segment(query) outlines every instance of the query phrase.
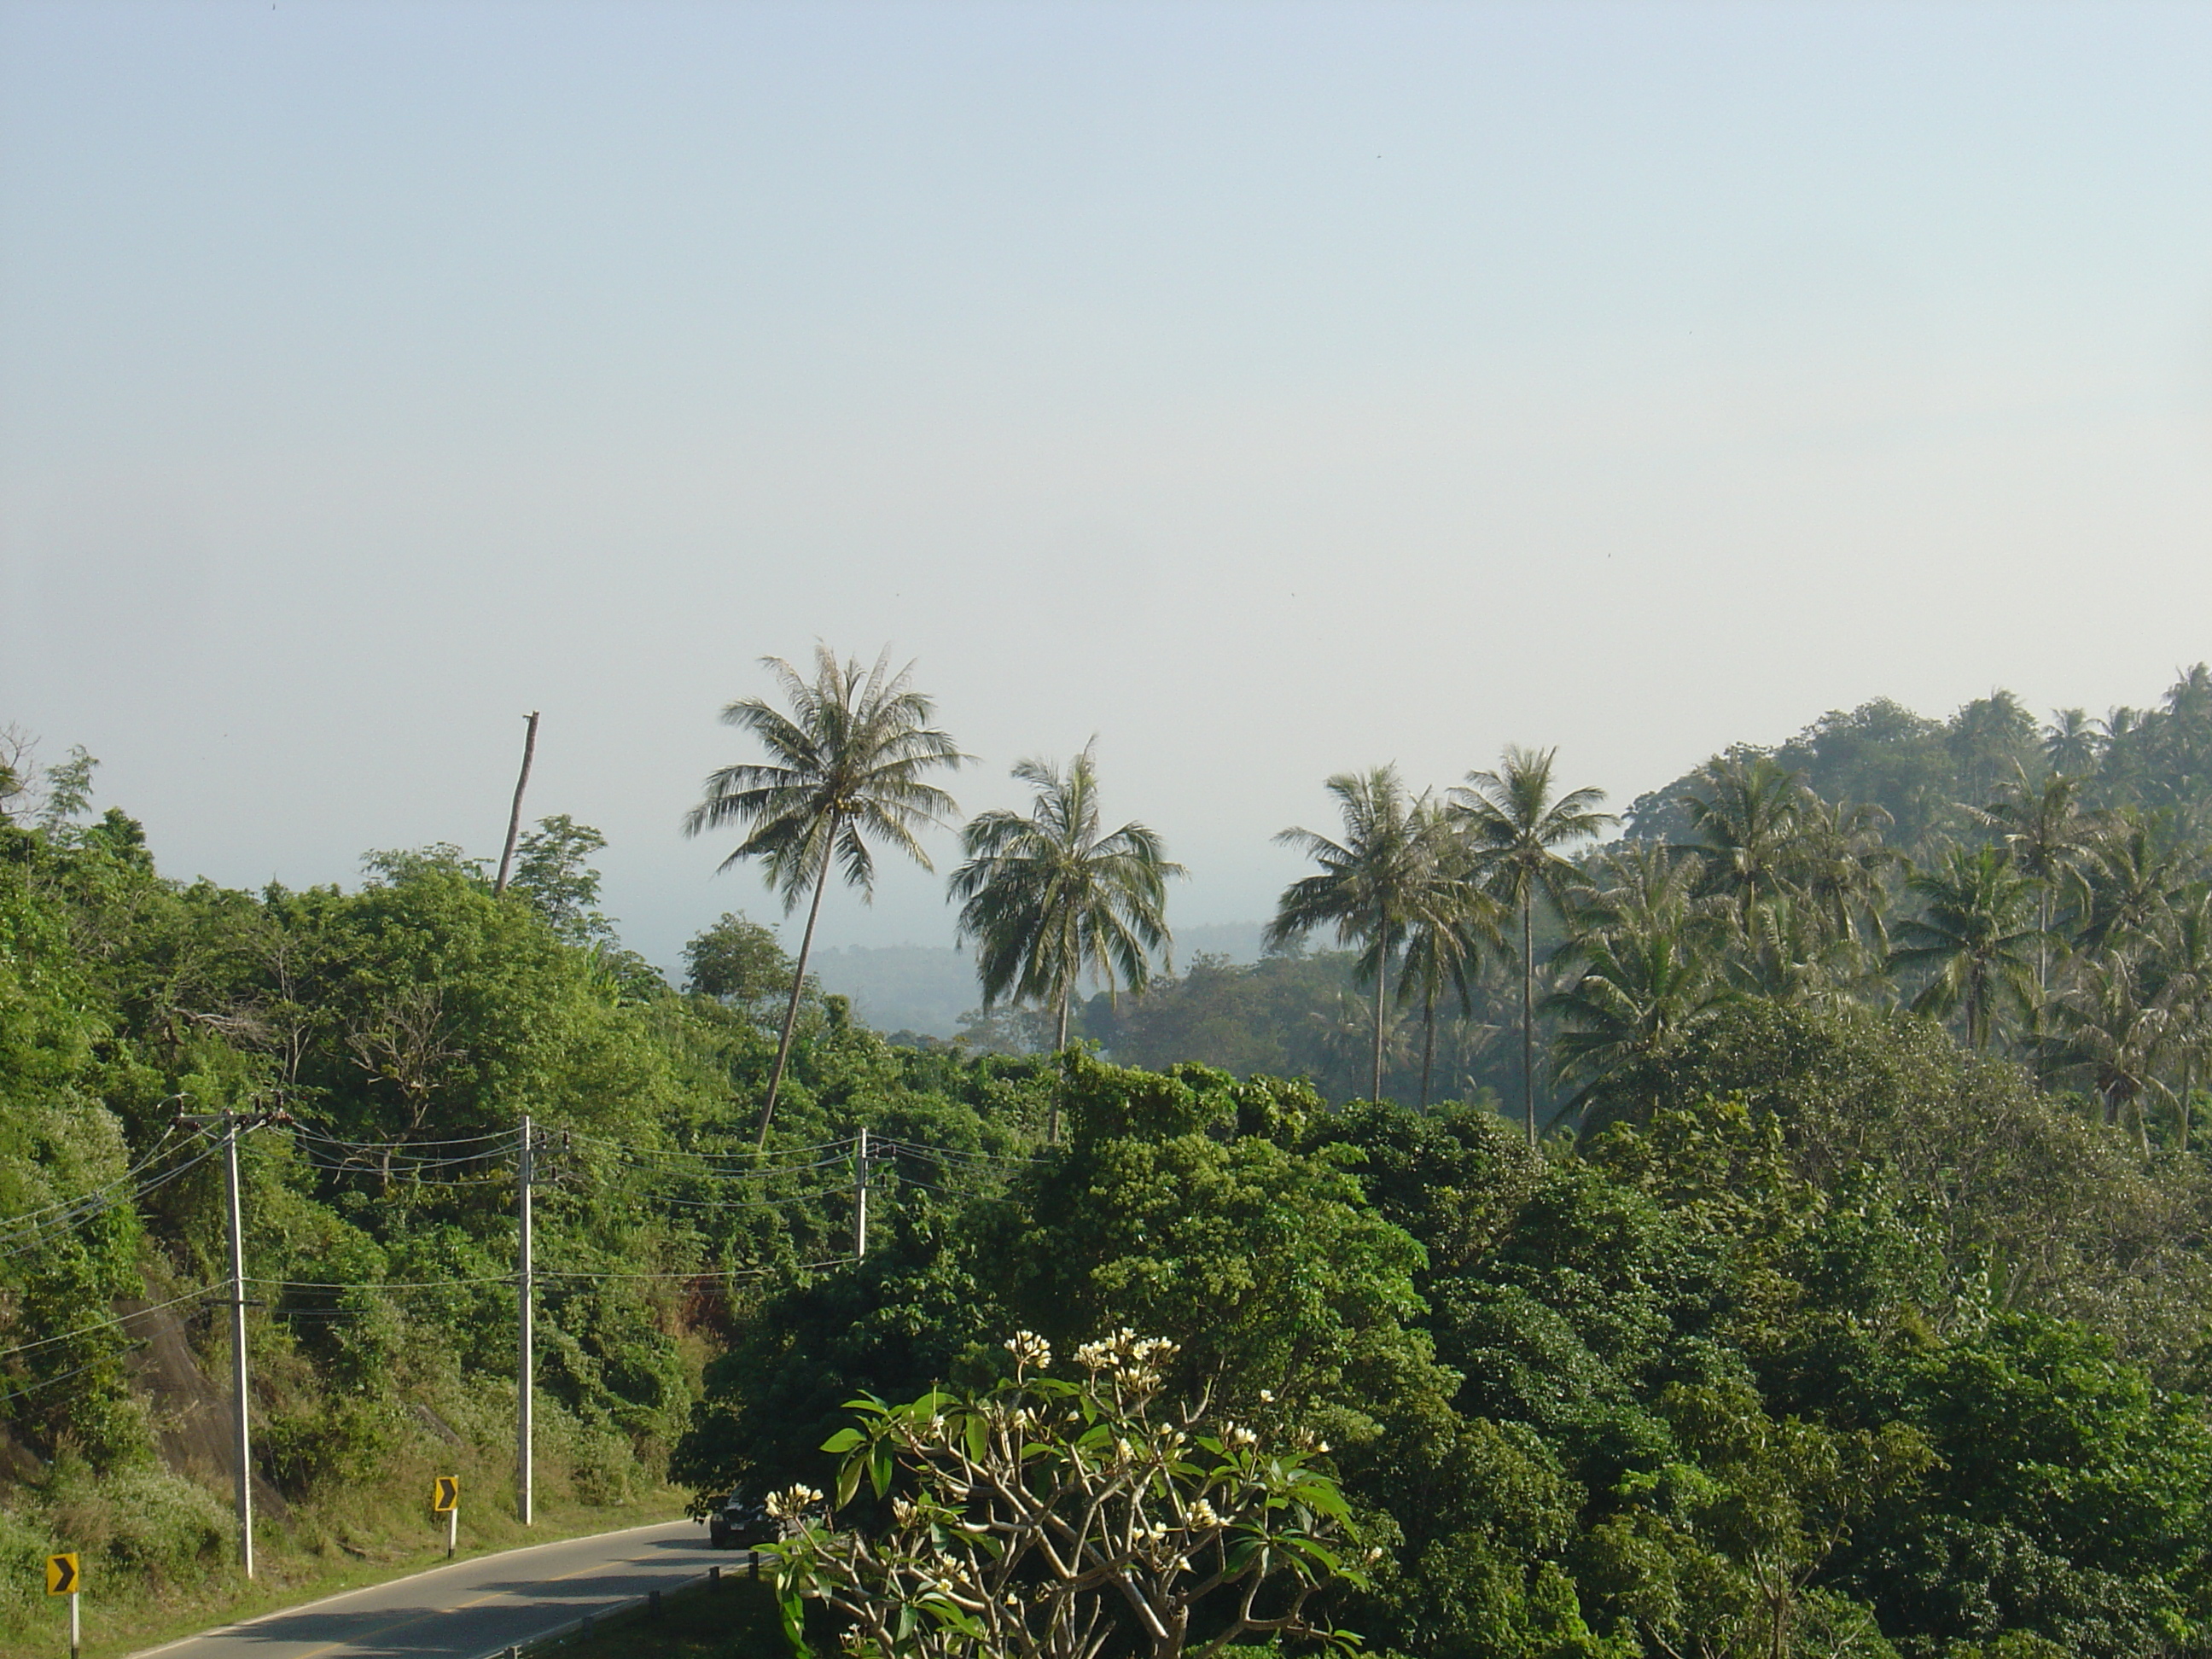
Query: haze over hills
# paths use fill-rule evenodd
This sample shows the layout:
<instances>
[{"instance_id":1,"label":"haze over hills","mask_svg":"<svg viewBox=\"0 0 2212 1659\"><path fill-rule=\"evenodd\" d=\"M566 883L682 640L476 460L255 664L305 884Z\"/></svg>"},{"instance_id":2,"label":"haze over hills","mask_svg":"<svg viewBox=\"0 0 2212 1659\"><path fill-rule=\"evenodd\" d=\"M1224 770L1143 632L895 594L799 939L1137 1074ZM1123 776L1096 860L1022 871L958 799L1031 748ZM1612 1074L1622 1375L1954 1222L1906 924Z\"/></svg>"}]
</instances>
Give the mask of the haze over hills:
<instances>
[{"instance_id":1,"label":"haze over hills","mask_svg":"<svg viewBox=\"0 0 2212 1659\"><path fill-rule=\"evenodd\" d=\"M972 956L965 949L907 945L879 947L841 946L817 950L811 963L824 990L852 998L858 1018L875 1030L949 1037L957 1033L959 1017L980 1004ZM1176 932L1176 963L1180 967L1200 955L1220 957L1238 963L1258 960L1262 924L1255 921L1194 926Z\"/></svg>"}]
</instances>

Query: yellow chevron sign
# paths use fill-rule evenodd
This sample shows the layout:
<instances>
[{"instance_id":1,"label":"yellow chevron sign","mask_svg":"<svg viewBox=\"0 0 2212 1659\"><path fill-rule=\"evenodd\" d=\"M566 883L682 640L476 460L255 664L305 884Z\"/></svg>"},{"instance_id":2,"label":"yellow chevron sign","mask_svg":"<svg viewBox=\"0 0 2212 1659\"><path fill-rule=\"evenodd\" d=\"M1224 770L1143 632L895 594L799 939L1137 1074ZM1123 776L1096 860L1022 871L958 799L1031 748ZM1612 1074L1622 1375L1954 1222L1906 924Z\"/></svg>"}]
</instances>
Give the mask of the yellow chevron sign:
<instances>
[{"instance_id":1,"label":"yellow chevron sign","mask_svg":"<svg viewBox=\"0 0 2212 1659\"><path fill-rule=\"evenodd\" d=\"M46 1559L46 1592L50 1595L75 1595L79 1589L81 1578L78 1554L70 1553L52 1556Z\"/></svg>"},{"instance_id":2,"label":"yellow chevron sign","mask_svg":"<svg viewBox=\"0 0 2212 1659\"><path fill-rule=\"evenodd\" d=\"M434 1486L433 1504L434 1511L441 1514L450 1512L458 1507L459 1482L458 1475L441 1475L437 1477Z\"/></svg>"}]
</instances>

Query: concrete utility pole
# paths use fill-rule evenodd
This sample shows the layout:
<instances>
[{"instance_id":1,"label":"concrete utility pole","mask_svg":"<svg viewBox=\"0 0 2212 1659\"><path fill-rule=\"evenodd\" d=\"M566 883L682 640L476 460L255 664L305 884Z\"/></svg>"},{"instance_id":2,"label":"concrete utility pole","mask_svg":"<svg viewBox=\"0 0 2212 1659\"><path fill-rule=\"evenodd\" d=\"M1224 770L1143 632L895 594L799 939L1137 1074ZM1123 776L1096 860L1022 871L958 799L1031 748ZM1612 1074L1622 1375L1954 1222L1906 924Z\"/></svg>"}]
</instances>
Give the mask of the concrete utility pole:
<instances>
[{"instance_id":1,"label":"concrete utility pole","mask_svg":"<svg viewBox=\"0 0 2212 1659\"><path fill-rule=\"evenodd\" d=\"M234 1375L234 1428L236 1461L235 1497L239 1528L239 1559L246 1577L254 1577L252 1522L252 1477L240 1181L238 1158L239 1121L235 1114L226 1114L227 1131L224 1140L229 1248Z\"/></svg>"},{"instance_id":2,"label":"concrete utility pole","mask_svg":"<svg viewBox=\"0 0 2212 1659\"><path fill-rule=\"evenodd\" d=\"M533 1121L527 1114L523 1117L519 1162L518 1220L519 1226L518 1318L519 1354L517 1459L517 1513L520 1522L527 1528L533 1522L533 1393L534 1388L532 1185L534 1175Z\"/></svg>"},{"instance_id":3,"label":"concrete utility pole","mask_svg":"<svg viewBox=\"0 0 2212 1659\"><path fill-rule=\"evenodd\" d=\"M249 1382L245 1318L247 1303L244 1270L241 1188L238 1147L243 1132L272 1122L291 1121L282 1111L246 1114L227 1112L196 1116L179 1115L179 1122L200 1130L218 1126L223 1130L234 1376L233 1422L235 1468L235 1504L239 1530L238 1559L246 1577L254 1576Z\"/></svg>"},{"instance_id":4,"label":"concrete utility pole","mask_svg":"<svg viewBox=\"0 0 2212 1659\"><path fill-rule=\"evenodd\" d=\"M859 1129L855 1164L854 1252L856 1262L866 1259L867 1247L867 1188L869 1164L868 1131L863 1127Z\"/></svg>"}]
</instances>

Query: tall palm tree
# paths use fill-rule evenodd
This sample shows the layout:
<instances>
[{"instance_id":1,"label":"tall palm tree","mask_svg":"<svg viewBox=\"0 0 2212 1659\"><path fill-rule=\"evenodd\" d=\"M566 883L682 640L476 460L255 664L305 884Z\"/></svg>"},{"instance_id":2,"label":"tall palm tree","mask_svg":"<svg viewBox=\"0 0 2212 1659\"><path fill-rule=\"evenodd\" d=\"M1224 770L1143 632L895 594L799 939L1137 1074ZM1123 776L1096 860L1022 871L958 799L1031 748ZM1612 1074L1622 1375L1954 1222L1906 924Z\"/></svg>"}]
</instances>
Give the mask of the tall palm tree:
<instances>
[{"instance_id":1,"label":"tall palm tree","mask_svg":"<svg viewBox=\"0 0 2212 1659\"><path fill-rule=\"evenodd\" d=\"M1493 897L1521 912L1522 1041L1524 1076L1524 1118L1528 1143L1533 1149L1538 1138L1534 1099L1534 972L1533 916L1539 897L1563 914L1571 892L1581 884L1581 872L1558 849L1592 838L1619 820L1599 809L1604 792L1588 787L1554 795L1553 774L1556 750L1534 750L1509 744L1497 769L1469 773L1465 785L1450 791L1451 811L1474 859L1476 874Z\"/></svg>"},{"instance_id":2,"label":"tall palm tree","mask_svg":"<svg viewBox=\"0 0 2212 1659\"><path fill-rule=\"evenodd\" d=\"M1632 927L1592 939L1579 948L1580 969L1570 984L1545 998L1543 1007L1562 1024L1554 1043L1559 1074L1564 1081L1587 1080L1562 1111L1583 1108L1614 1073L1639 1060L1665 1058L1697 1024L1737 997L1720 976L1686 911L1671 918L1662 912L1639 918Z\"/></svg>"},{"instance_id":3,"label":"tall palm tree","mask_svg":"<svg viewBox=\"0 0 2212 1659\"><path fill-rule=\"evenodd\" d=\"M2202 1060L2212 1045L2212 882L2197 880L2176 891L2151 943L2160 1004L2166 1018L2166 1042L2179 1064L2174 1091L2180 1149L2187 1151L2192 1133L2192 1103Z\"/></svg>"},{"instance_id":4,"label":"tall palm tree","mask_svg":"<svg viewBox=\"0 0 2212 1659\"><path fill-rule=\"evenodd\" d=\"M1915 1011L1941 1017L1962 1008L1968 1046L1978 1049L1987 1047L2000 1001L2024 1009L2033 1003L2031 951L2045 936L2029 916L2037 884L2010 866L1993 846L1974 848L1954 848L1943 870L1915 875L1907 886L1926 902L1922 915L1901 924L1897 934L1907 943L1890 954L1891 967L1930 970L1932 976L1911 1005Z\"/></svg>"},{"instance_id":5,"label":"tall palm tree","mask_svg":"<svg viewBox=\"0 0 2212 1659\"><path fill-rule=\"evenodd\" d=\"M2038 883L2038 921L2046 938L2038 945L2037 984L2039 995L2048 995L2050 979L2049 934L2052 925L2054 903L2062 879L2087 847L2090 824L2080 808L2081 780L2057 772L2037 781L2016 763L2014 776L2004 783L1986 807L1968 809L1974 820L1996 831L2014 866Z\"/></svg>"},{"instance_id":6,"label":"tall palm tree","mask_svg":"<svg viewBox=\"0 0 2212 1659\"><path fill-rule=\"evenodd\" d=\"M1271 949L1289 944L1317 927L1330 926L1341 944L1362 945L1359 970L1373 979L1371 1097L1381 1099L1389 968L1414 914L1417 896L1431 877L1436 848L1423 827L1428 817L1424 799L1408 797L1395 764L1328 778L1325 787L1337 800L1343 827L1341 842L1295 826L1280 832L1274 840L1303 850L1322 866L1321 871L1291 884L1282 894L1265 937Z\"/></svg>"},{"instance_id":7,"label":"tall palm tree","mask_svg":"<svg viewBox=\"0 0 2212 1659\"><path fill-rule=\"evenodd\" d=\"M2212 720L2212 665L2201 662L2180 672L2180 677L2162 697L2166 714L2179 722L2202 724Z\"/></svg>"},{"instance_id":8,"label":"tall palm tree","mask_svg":"<svg viewBox=\"0 0 2212 1659\"><path fill-rule=\"evenodd\" d=\"M1428 853L1410 906L1399 989L1401 1001L1419 999L1423 1014L1420 1106L1425 1112L1430 1103L1438 1001L1449 992L1455 997L1463 1017L1473 1012L1472 981L1486 951L1504 951L1498 902L1478 884L1467 850L1446 815L1425 798L1416 804L1413 832Z\"/></svg>"},{"instance_id":9,"label":"tall palm tree","mask_svg":"<svg viewBox=\"0 0 2212 1659\"><path fill-rule=\"evenodd\" d=\"M1004 999L1036 1003L1055 1012L1057 1050L1067 1048L1071 1001L1079 981L1089 972L1110 991L1124 987L1139 993L1150 983L1152 953L1166 957L1171 941L1164 918L1167 880L1186 872L1165 857L1164 842L1152 829L1134 821L1102 834L1094 738L1063 772L1048 762L1025 758L1012 772L1036 793L1030 814L990 811L969 822L963 832L964 861L950 879L951 896L960 901L959 936L975 941L985 1010ZM1048 1137L1057 1139L1056 1103Z\"/></svg>"},{"instance_id":10,"label":"tall palm tree","mask_svg":"<svg viewBox=\"0 0 2212 1659\"><path fill-rule=\"evenodd\" d=\"M2112 951L2151 933L2189 877L2191 851L2181 839L2177 819L2171 812L2127 809L2106 819L2087 842L2079 861L2081 892L2076 939L2081 948L2093 952Z\"/></svg>"},{"instance_id":11,"label":"tall palm tree","mask_svg":"<svg viewBox=\"0 0 2212 1659\"><path fill-rule=\"evenodd\" d=\"M781 685L788 714L756 696L731 702L720 712L721 721L753 735L771 758L720 768L707 779L702 799L684 820L687 836L737 823L748 832L719 868L757 857L769 885L781 893L787 916L811 889L811 902L759 1127L759 1144L764 1149L789 1055L811 945L833 863L866 899L872 897L875 864L869 842L878 841L928 869L933 866L916 833L957 811L952 797L924 779L935 768L956 769L966 759L946 732L932 726L933 701L910 686L911 664L894 672L886 649L866 670L817 643L811 680L780 657L761 659Z\"/></svg>"},{"instance_id":12,"label":"tall palm tree","mask_svg":"<svg viewBox=\"0 0 2212 1659\"><path fill-rule=\"evenodd\" d=\"M2045 760L2051 771L2077 778L2094 769L2098 757L2098 735L2094 723L2082 708L2054 709L2051 722L2043 729L2042 745Z\"/></svg>"},{"instance_id":13,"label":"tall palm tree","mask_svg":"<svg viewBox=\"0 0 2212 1659\"><path fill-rule=\"evenodd\" d=\"M1568 916L1569 937L1554 960L1568 965L1568 981L1540 1005L1560 1024L1553 1050L1557 1075L1564 1082L1583 1081L1562 1112L1585 1109L1614 1073L1640 1060L1662 1057L1678 1036L1734 994L1718 973L1733 927L1733 911L1724 900L1702 894L1698 861L1679 849L1652 842L1623 842L1590 861L1586 870L1589 886L1574 896Z\"/></svg>"},{"instance_id":14,"label":"tall palm tree","mask_svg":"<svg viewBox=\"0 0 2212 1659\"><path fill-rule=\"evenodd\" d=\"M1681 803L1698 838L1686 848L1700 860L1705 870L1707 891L1730 896L1738 906L1740 925L1747 934L1759 902L1784 889L1796 859L1808 809L1815 800L1796 774L1766 755L1718 757L1700 769Z\"/></svg>"},{"instance_id":15,"label":"tall palm tree","mask_svg":"<svg viewBox=\"0 0 2212 1659\"><path fill-rule=\"evenodd\" d=\"M2154 965L2130 952L2116 951L2076 959L2070 966L2069 981L2052 1005L2054 1033L2045 1041L2045 1058L2085 1078L2097 1095L2106 1126L2116 1126L2124 1115L2133 1117L2140 1145L2148 1152L2143 1097L2166 1094L2157 1070L2175 1030L2174 1010L2163 1000Z\"/></svg>"},{"instance_id":16,"label":"tall palm tree","mask_svg":"<svg viewBox=\"0 0 2212 1659\"><path fill-rule=\"evenodd\" d=\"M1883 834L1894 822L1887 810L1875 804L1839 802L1832 806L1808 792L1803 805L1792 884L1808 912L1838 940L1881 953L1887 951L1887 908L1890 896L1889 872L1904 864L1903 855L1887 845Z\"/></svg>"}]
</instances>

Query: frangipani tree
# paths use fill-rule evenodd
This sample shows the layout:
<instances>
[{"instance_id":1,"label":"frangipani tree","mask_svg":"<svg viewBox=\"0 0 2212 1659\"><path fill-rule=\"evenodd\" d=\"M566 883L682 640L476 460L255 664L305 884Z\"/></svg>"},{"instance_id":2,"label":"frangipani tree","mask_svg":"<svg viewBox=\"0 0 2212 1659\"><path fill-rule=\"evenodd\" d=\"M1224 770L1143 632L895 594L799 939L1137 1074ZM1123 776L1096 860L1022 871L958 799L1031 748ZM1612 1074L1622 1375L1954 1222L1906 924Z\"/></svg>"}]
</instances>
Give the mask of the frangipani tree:
<instances>
[{"instance_id":1,"label":"frangipani tree","mask_svg":"<svg viewBox=\"0 0 2212 1659\"><path fill-rule=\"evenodd\" d=\"M775 1493L769 1503L788 1534L769 1552L788 1633L803 1654L805 1602L825 1601L844 1622L843 1649L861 1659L1091 1659L1113 1644L1164 1659L1206 1659L1244 1638L1283 1633L1348 1654L1358 1640L1308 1616L1314 1596L1334 1582L1358 1583L1369 1554L1346 1560L1347 1507L1333 1479L1314 1463L1328 1448L1311 1440L1275 1446L1252 1427L1209 1417L1203 1406L1163 1410L1163 1373L1175 1345L1125 1330L1078 1349L1079 1379L1052 1376L1047 1342L1027 1332L1008 1340L1016 1374L978 1395L933 1390L902 1407L866 1396L848 1404L861 1418L823 1445L842 1459L833 1501L805 1486ZM865 1481L884 1519L854 1507Z\"/></svg>"}]
</instances>

